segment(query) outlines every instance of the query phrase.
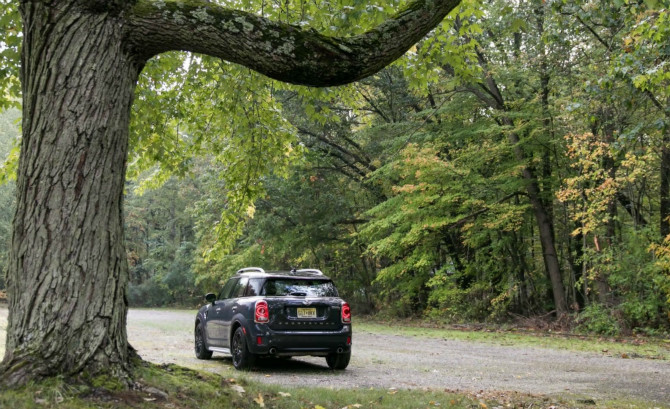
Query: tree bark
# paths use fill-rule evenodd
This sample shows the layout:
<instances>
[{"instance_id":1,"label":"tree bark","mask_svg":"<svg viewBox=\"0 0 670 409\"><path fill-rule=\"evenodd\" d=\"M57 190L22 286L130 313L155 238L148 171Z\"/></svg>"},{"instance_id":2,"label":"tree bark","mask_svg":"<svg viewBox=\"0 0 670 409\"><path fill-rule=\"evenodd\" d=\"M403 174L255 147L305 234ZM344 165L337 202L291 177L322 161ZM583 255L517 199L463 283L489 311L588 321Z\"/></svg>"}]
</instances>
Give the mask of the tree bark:
<instances>
[{"instance_id":1,"label":"tree bark","mask_svg":"<svg viewBox=\"0 0 670 409\"><path fill-rule=\"evenodd\" d=\"M373 73L392 62L442 20L445 15L458 4L459 0L418 0L391 20L363 35L349 38L332 38L237 11L229 10L205 1L94 0L22 1L20 7L24 26L22 54L23 133L17 180L17 202L8 276L9 318L5 357L0 367L0 385L14 386L55 374L73 375L85 371L91 375L106 373L122 377L129 376L132 348L128 345L126 331L128 267L124 247L122 202L128 143L130 109L138 76L147 58L169 50L197 51L239 63L280 80L308 85L325 86L351 82Z\"/></svg>"},{"instance_id":2,"label":"tree bark","mask_svg":"<svg viewBox=\"0 0 670 409\"><path fill-rule=\"evenodd\" d=\"M17 182L17 200L8 279L10 310L5 358L2 365L3 383L13 385L56 373L71 374L86 370L94 374L104 369L120 375L127 373L130 353L126 335L126 287L128 272L123 240L122 201L128 140L128 126L134 87L140 68L123 49L123 32L118 17L84 11L75 4L63 2L54 7L38 2L25 2L21 7L25 29L22 60L23 90L23 135Z\"/></svg>"}]
</instances>

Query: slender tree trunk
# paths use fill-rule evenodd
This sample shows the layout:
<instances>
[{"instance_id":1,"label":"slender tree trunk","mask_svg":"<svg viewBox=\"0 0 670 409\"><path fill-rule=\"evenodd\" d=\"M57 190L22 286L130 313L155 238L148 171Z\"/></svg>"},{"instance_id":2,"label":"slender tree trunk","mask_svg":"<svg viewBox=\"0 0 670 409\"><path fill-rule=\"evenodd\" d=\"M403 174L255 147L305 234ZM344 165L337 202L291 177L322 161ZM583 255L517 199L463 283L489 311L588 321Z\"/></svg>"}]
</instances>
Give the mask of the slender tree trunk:
<instances>
[{"instance_id":1,"label":"slender tree trunk","mask_svg":"<svg viewBox=\"0 0 670 409\"><path fill-rule=\"evenodd\" d=\"M527 190L538 228L540 240L543 252L543 258L546 270L550 278L555 307L558 314L563 314L568 311L560 266L556 251L551 220L540 198L538 185L532 171L527 166L523 171L523 176L527 184Z\"/></svg>"},{"instance_id":2,"label":"slender tree trunk","mask_svg":"<svg viewBox=\"0 0 670 409\"><path fill-rule=\"evenodd\" d=\"M22 60L23 88L23 135L17 182L18 204L15 217L8 282L10 310L5 358L0 369L4 384L13 385L56 373L72 374L85 370L95 373L105 370L122 376L127 373L131 349L127 343L126 328L128 267L124 247L122 201L127 151L130 108L139 68L122 48L121 25L106 13L75 12L71 3L61 2L54 7L41 2L27 2L22 5L25 32Z\"/></svg>"},{"instance_id":3,"label":"slender tree trunk","mask_svg":"<svg viewBox=\"0 0 670 409\"><path fill-rule=\"evenodd\" d=\"M528 270L528 268L522 249L523 244L514 230L510 234L512 238L509 248L510 255L512 259L513 268L516 275L519 288L518 290L519 308L522 315L528 315L530 311L530 304L528 298L528 294L526 274Z\"/></svg>"},{"instance_id":4,"label":"slender tree trunk","mask_svg":"<svg viewBox=\"0 0 670 409\"><path fill-rule=\"evenodd\" d=\"M662 138L661 157L660 186L660 234L662 238L666 238L670 233L670 136L669 132L670 128L667 125Z\"/></svg>"},{"instance_id":5,"label":"slender tree trunk","mask_svg":"<svg viewBox=\"0 0 670 409\"><path fill-rule=\"evenodd\" d=\"M551 169L550 152L547 147L543 153L543 174L546 185L544 192L540 191L539 183L534 181L532 169L527 167L524 171L524 175L530 183L528 190L530 196L532 191L537 190L536 197L531 199L540 231L540 235L545 256L545 265L552 284L553 297L556 309L559 314L567 312L567 304L558 257L556 252L554 227L553 222L553 193L551 183ZM538 41L540 63L539 68L540 72L541 100L544 127L546 132L550 134L551 141L555 138L552 127L550 115L549 103L550 87L549 83L551 78L546 53L546 48L544 44L544 36L545 10L547 6L544 1L535 1L536 26L538 33ZM536 200L540 202L535 204Z\"/></svg>"},{"instance_id":6,"label":"slender tree trunk","mask_svg":"<svg viewBox=\"0 0 670 409\"><path fill-rule=\"evenodd\" d=\"M560 266L556 250L553 229L552 221L541 197L539 185L533 169L527 164L522 171L522 175L526 185L526 189L536 222L538 229L540 241L543 253L544 264L552 286L552 292L556 310L559 315L566 313L568 311ZM520 141L517 133L509 132L508 139L511 145L513 145L516 158L521 162L526 161L526 156L519 144ZM505 125L512 126L513 124L510 118L504 116Z\"/></svg>"},{"instance_id":7,"label":"slender tree trunk","mask_svg":"<svg viewBox=\"0 0 670 409\"><path fill-rule=\"evenodd\" d=\"M582 310L586 305L586 295L582 287L578 287L578 285L582 279L585 268L585 261L583 260L584 250L584 239L582 233L578 233L574 238L568 238L569 257L573 278L573 297L577 307L572 309L577 310Z\"/></svg>"}]
</instances>

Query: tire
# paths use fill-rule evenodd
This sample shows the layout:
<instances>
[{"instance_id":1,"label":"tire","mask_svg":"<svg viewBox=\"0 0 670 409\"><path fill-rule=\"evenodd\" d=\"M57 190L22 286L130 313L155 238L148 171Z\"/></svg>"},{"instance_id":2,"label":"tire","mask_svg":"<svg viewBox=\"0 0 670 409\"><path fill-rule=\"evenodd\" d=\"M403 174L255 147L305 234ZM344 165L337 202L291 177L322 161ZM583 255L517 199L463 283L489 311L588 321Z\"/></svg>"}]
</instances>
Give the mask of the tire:
<instances>
[{"instance_id":1,"label":"tire","mask_svg":"<svg viewBox=\"0 0 670 409\"><path fill-rule=\"evenodd\" d=\"M194 351L197 358L200 359L207 360L211 358L213 353L207 349L207 348L203 333L202 324L198 323L195 329Z\"/></svg>"},{"instance_id":2,"label":"tire","mask_svg":"<svg viewBox=\"0 0 670 409\"><path fill-rule=\"evenodd\" d=\"M331 353L326 357L326 361L328 365L331 369L338 370L344 370L348 366L350 359L351 355L351 351L339 354L337 353Z\"/></svg>"},{"instance_id":3,"label":"tire","mask_svg":"<svg viewBox=\"0 0 670 409\"><path fill-rule=\"evenodd\" d=\"M243 330L240 326L234 333L231 343L231 351L233 366L239 370L247 370L251 368L255 361L255 355L248 351L246 339Z\"/></svg>"}]
</instances>

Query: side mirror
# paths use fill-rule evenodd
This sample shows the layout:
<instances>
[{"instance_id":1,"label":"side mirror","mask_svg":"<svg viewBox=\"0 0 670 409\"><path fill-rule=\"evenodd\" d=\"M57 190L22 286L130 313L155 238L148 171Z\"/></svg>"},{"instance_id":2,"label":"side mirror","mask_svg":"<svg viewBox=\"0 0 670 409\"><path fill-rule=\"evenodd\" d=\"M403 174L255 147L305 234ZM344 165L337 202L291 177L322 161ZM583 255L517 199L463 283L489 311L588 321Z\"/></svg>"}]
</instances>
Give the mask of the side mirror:
<instances>
[{"instance_id":1,"label":"side mirror","mask_svg":"<svg viewBox=\"0 0 670 409\"><path fill-rule=\"evenodd\" d=\"M214 302L216 299L216 294L212 293L209 293L205 295L205 300L209 303L214 303Z\"/></svg>"}]
</instances>

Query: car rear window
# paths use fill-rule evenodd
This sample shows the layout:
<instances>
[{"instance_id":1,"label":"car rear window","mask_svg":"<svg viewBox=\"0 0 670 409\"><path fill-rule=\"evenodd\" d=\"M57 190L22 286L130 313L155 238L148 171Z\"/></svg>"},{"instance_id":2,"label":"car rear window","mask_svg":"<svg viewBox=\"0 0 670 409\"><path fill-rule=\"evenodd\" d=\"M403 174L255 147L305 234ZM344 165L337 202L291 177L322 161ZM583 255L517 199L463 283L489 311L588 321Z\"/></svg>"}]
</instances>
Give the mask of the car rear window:
<instances>
[{"instance_id":1,"label":"car rear window","mask_svg":"<svg viewBox=\"0 0 670 409\"><path fill-rule=\"evenodd\" d=\"M297 296L320 297L338 297L338 293L332 281L323 280L301 279L268 279L264 284L261 295L270 296L288 296L292 295Z\"/></svg>"}]
</instances>

